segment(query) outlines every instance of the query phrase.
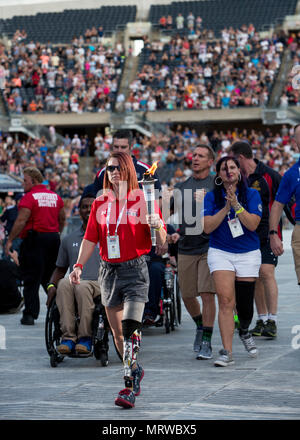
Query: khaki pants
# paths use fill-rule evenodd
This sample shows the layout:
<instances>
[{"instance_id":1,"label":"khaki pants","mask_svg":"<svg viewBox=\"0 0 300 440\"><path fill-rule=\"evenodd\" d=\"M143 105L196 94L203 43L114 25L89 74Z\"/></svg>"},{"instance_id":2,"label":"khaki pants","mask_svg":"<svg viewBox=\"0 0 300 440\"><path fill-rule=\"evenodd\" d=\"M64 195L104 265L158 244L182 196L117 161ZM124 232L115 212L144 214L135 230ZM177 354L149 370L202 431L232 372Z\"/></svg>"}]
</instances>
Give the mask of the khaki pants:
<instances>
[{"instance_id":1,"label":"khaki pants","mask_svg":"<svg viewBox=\"0 0 300 440\"><path fill-rule=\"evenodd\" d=\"M296 224L293 231L292 235L291 244L293 252L293 254L295 269L298 282L299 285L300 283L300 225Z\"/></svg>"},{"instance_id":2,"label":"khaki pants","mask_svg":"<svg viewBox=\"0 0 300 440\"><path fill-rule=\"evenodd\" d=\"M178 279L182 297L185 298L193 298L198 296L202 293L215 293L215 288L213 280L211 275L209 269L207 262L207 253L199 255L190 255L178 254Z\"/></svg>"},{"instance_id":3,"label":"khaki pants","mask_svg":"<svg viewBox=\"0 0 300 440\"><path fill-rule=\"evenodd\" d=\"M60 322L62 333L62 339L70 339L76 342L78 337L78 339L82 337L92 337L92 318L95 305L94 302L94 298L100 295L100 289L98 281L88 281L82 280L79 285L72 285L68 278L64 278L59 281L57 289L56 302L60 315ZM78 336L75 331L75 301L76 299L78 313L80 320L78 328Z\"/></svg>"}]
</instances>

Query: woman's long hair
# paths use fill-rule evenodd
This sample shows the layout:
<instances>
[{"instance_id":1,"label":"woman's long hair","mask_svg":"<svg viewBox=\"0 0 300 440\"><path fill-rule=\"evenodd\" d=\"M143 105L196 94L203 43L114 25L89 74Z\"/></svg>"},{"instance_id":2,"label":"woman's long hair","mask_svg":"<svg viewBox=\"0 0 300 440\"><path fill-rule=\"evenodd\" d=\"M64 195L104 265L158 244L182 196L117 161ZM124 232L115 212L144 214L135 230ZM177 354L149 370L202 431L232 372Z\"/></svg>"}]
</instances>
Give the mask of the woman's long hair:
<instances>
[{"instance_id":1,"label":"woman's long hair","mask_svg":"<svg viewBox=\"0 0 300 440\"><path fill-rule=\"evenodd\" d=\"M217 175L215 179L214 192L216 206L221 209L225 206L226 200L223 195L223 189L225 190L223 183L220 185L216 185L216 179L218 179L219 174L221 166L225 161L225 167L228 172L228 164L227 166L228 161L233 161L239 169L241 177L237 184L238 196L238 200L242 205L243 207L247 208L247 187L248 189L247 181L242 172L240 166L239 161L235 158L231 156L224 156L217 162L216 167L216 171Z\"/></svg>"},{"instance_id":2,"label":"woman's long hair","mask_svg":"<svg viewBox=\"0 0 300 440\"><path fill-rule=\"evenodd\" d=\"M126 153L118 152L114 152L108 157L106 164L107 168L108 163L111 158L115 158L118 160L120 168L120 181L127 181L127 191L131 191L139 188L136 172L133 162L130 156ZM105 190L114 188L108 178L108 173L106 169L105 172L103 185L104 189Z\"/></svg>"}]
</instances>

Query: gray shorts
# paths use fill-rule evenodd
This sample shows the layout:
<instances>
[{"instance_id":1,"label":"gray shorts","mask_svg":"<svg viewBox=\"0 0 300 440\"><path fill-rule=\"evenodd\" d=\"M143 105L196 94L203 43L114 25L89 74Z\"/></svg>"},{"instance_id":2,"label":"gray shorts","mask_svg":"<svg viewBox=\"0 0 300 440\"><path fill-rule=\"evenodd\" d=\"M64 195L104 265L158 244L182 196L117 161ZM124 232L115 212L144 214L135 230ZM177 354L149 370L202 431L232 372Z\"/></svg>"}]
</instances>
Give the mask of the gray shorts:
<instances>
[{"instance_id":1,"label":"gray shorts","mask_svg":"<svg viewBox=\"0 0 300 440\"><path fill-rule=\"evenodd\" d=\"M132 301L145 303L148 301L149 279L148 267L146 262L145 255L138 258L120 263L111 263L102 260L100 265L99 274L99 281L101 293L102 304L107 307L115 307L127 301Z\"/></svg>"}]
</instances>

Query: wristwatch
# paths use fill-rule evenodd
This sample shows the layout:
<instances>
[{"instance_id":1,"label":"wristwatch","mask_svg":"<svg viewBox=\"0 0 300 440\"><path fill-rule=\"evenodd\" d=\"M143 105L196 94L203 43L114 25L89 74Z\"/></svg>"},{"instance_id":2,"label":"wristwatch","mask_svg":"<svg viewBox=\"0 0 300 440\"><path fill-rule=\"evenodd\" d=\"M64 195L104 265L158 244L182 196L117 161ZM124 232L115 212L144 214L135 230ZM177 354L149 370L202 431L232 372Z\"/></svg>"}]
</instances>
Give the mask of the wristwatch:
<instances>
[{"instance_id":1,"label":"wristwatch","mask_svg":"<svg viewBox=\"0 0 300 440\"><path fill-rule=\"evenodd\" d=\"M278 234L279 233L275 230L270 230L269 232L269 236L270 235Z\"/></svg>"}]
</instances>

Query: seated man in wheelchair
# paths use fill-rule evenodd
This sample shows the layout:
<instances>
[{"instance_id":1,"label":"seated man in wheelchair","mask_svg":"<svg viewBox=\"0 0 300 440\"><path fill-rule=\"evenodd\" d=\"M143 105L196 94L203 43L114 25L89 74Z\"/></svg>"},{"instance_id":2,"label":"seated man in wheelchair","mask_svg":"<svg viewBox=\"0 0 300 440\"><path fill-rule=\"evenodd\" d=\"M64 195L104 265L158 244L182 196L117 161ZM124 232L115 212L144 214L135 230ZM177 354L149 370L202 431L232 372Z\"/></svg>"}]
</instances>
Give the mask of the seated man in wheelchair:
<instances>
[{"instance_id":1,"label":"seated man in wheelchair","mask_svg":"<svg viewBox=\"0 0 300 440\"><path fill-rule=\"evenodd\" d=\"M89 216L92 204L95 199L94 194L86 194L81 199L79 203L79 213L82 220L81 227L64 237L61 243L56 263L57 266L52 275L47 290L48 295L47 306L49 307L53 298L56 294L56 302L60 316L60 323L62 334L62 339L60 344L57 348L60 354L90 354L92 346L92 322L95 305L95 298L100 297L100 289L98 281L99 265L99 252L96 247L93 255L85 266L82 275L82 282L77 286L70 284L69 278L64 278L68 268L72 271L77 259L80 247L88 221ZM78 329L76 335L76 322L75 317L76 305L80 319L79 320Z\"/></svg>"},{"instance_id":2,"label":"seated man in wheelchair","mask_svg":"<svg viewBox=\"0 0 300 440\"><path fill-rule=\"evenodd\" d=\"M166 261L166 259L162 257L169 252L169 255L173 256L172 248L171 250L169 245L168 247L168 238L175 232L175 228L171 225L167 223L167 241L163 247L152 247L151 251L147 256L147 261L150 281L148 297L149 299L145 306L143 320L143 326L151 326L156 324L156 320L158 315L160 315L160 305L161 291L163 286Z\"/></svg>"}]
</instances>

